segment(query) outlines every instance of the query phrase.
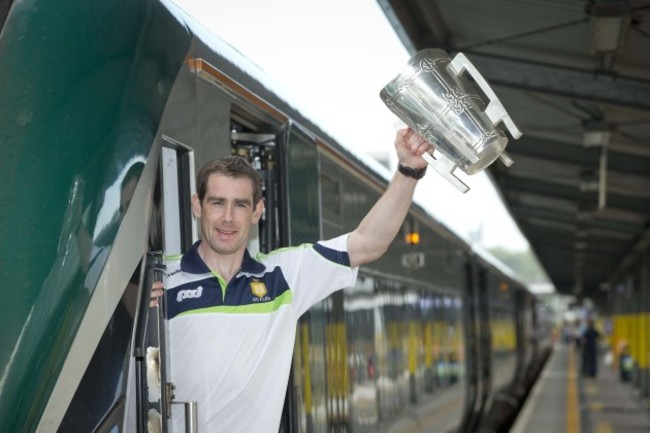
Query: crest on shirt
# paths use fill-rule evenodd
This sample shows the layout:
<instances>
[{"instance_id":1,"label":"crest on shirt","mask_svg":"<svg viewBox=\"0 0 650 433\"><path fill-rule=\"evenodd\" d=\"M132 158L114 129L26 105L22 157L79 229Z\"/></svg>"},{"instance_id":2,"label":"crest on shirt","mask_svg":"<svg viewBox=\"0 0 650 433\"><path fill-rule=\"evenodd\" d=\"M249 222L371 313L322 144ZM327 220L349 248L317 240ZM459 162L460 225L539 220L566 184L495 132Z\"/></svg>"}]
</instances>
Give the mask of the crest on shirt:
<instances>
[{"instance_id":1,"label":"crest on shirt","mask_svg":"<svg viewBox=\"0 0 650 433\"><path fill-rule=\"evenodd\" d=\"M250 283L251 288L252 292L256 297L260 298L266 295L267 294L267 290L266 286L264 282L256 281Z\"/></svg>"}]
</instances>

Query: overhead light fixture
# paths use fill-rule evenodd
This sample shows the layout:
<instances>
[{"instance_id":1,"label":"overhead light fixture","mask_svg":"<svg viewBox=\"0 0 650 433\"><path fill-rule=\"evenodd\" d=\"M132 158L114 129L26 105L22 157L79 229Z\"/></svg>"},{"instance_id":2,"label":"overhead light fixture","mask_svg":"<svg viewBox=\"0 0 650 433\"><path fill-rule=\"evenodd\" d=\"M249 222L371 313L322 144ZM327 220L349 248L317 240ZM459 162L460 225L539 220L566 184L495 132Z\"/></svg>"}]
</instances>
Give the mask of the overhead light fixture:
<instances>
[{"instance_id":1,"label":"overhead light fixture","mask_svg":"<svg viewBox=\"0 0 650 433\"><path fill-rule=\"evenodd\" d=\"M586 147L605 147L609 144L611 136L611 131L609 126L606 122L600 121L588 121L583 124L583 145Z\"/></svg>"},{"instance_id":2,"label":"overhead light fixture","mask_svg":"<svg viewBox=\"0 0 650 433\"><path fill-rule=\"evenodd\" d=\"M593 182L589 183L580 184L581 191L589 191L595 188L598 192L598 210L602 210L606 207L607 185L607 170L608 160L607 149L609 145L611 137L611 128L607 123L601 120L590 120L583 123L583 146L588 148L591 147L600 147L601 151L599 162L597 185Z\"/></svg>"},{"instance_id":3,"label":"overhead light fixture","mask_svg":"<svg viewBox=\"0 0 650 433\"><path fill-rule=\"evenodd\" d=\"M575 243L574 241L573 247L575 251L586 251L588 246L587 242L581 241L576 241Z\"/></svg>"},{"instance_id":4,"label":"overhead light fixture","mask_svg":"<svg viewBox=\"0 0 650 433\"><path fill-rule=\"evenodd\" d=\"M606 207L607 195L607 159L608 161L607 152L607 146L602 146L601 153L599 161L599 178L598 201L598 210L602 210Z\"/></svg>"},{"instance_id":5,"label":"overhead light fixture","mask_svg":"<svg viewBox=\"0 0 650 433\"><path fill-rule=\"evenodd\" d=\"M586 11L590 16L590 31L591 51L603 53L612 52L616 51L622 44L623 37L629 24L632 13L632 8L627 0L592 0L587 3Z\"/></svg>"},{"instance_id":6,"label":"overhead light fixture","mask_svg":"<svg viewBox=\"0 0 650 433\"><path fill-rule=\"evenodd\" d=\"M582 275L577 273L574 276L574 284L573 288L572 293L576 295L580 295L583 291L583 284Z\"/></svg>"},{"instance_id":7,"label":"overhead light fixture","mask_svg":"<svg viewBox=\"0 0 650 433\"><path fill-rule=\"evenodd\" d=\"M592 17L591 22L591 48L593 52L612 52L617 50L622 39L623 25L623 17L605 17Z\"/></svg>"}]
</instances>

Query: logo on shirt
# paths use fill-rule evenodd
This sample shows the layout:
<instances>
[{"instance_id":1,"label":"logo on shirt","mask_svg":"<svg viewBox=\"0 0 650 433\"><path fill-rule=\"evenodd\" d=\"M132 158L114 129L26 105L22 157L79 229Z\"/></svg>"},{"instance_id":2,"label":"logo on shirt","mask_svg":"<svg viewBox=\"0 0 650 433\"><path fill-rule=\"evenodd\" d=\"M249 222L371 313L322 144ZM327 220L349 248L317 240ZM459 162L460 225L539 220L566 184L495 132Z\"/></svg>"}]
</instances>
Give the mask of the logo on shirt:
<instances>
[{"instance_id":1,"label":"logo on shirt","mask_svg":"<svg viewBox=\"0 0 650 433\"><path fill-rule=\"evenodd\" d=\"M200 298L203 290L202 286L200 286L195 289L192 289L182 290L177 293L177 302L180 302L185 299L194 298Z\"/></svg>"},{"instance_id":2,"label":"logo on shirt","mask_svg":"<svg viewBox=\"0 0 650 433\"><path fill-rule=\"evenodd\" d=\"M265 296L268 292L266 286L264 282L254 281L250 283L250 284L252 292L257 298L261 298Z\"/></svg>"}]
</instances>

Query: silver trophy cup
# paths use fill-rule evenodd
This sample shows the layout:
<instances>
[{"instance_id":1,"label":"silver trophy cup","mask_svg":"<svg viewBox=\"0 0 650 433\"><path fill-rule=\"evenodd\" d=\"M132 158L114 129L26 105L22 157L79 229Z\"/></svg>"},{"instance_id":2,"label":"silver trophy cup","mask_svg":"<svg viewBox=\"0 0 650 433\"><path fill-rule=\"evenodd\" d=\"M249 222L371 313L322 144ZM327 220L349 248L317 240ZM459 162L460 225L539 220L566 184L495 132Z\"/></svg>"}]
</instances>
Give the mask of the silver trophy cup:
<instances>
[{"instance_id":1,"label":"silver trophy cup","mask_svg":"<svg viewBox=\"0 0 650 433\"><path fill-rule=\"evenodd\" d=\"M446 52L440 49L426 49L415 54L408 62L408 67L381 90L380 96L384 103L405 123L437 149L433 154L426 153L422 156L430 165L458 189L466 193L470 188L453 173L458 168L469 175L480 172L498 158L508 167L514 163L504 150L509 138L495 126L502 122L515 140L522 135L488 84L469 60L461 52L451 60ZM476 86L462 75L466 71L483 93L476 91Z\"/></svg>"}]
</instances>

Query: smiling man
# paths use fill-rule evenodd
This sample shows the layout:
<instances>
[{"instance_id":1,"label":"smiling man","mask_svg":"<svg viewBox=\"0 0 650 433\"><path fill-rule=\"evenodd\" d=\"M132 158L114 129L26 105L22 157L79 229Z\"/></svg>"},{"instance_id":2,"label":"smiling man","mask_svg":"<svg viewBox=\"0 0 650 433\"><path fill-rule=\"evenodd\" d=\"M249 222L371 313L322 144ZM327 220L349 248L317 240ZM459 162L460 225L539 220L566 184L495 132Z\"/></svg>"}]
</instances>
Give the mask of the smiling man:
<instances>
[{"instance_id":1,"label":"smiling man","mask_svg":"<svg viewBox=\"0 0 650 433\"><path fill-rule=\"evenodd\" d=\"M239 268L243 254L248 242L250 227L258 222L264 212L264 203L261 199L261 181L254 170L242 159L235 156L221 160L216 160L202 169L197 178L198 192L192 199L192 210L195 217L200 219L202 241L198 247L199 254L208 267L215 271L228 281Z\"/></svg>"},{"instance_id":2,"label":"smiling man","mask_svg":"<svg viewBox=\"0 0 650 433\"><path fill-rule=\"evenodd\" d=\"M297 321L310 307L337 290L354 286L359 266L377 259L385 252L397 233L409 209L416 183L424 174L426 164L420 156L432 147L408 128L397 132L395 146L400 165L388 188L354 231L329 240L282 249L252 257L247 249L250 228L259 221L264 211L261 180L256 170L243 159L233 156L214 161L202 168L197 176L197 193L192 199L192 214L200 219L201 238L186 254L167 261L166 280L170 370L176 401L197 401L200 432L278 432L292 357ZM172 432L184 432L184 415L176 404L172 418ZM162 287L156 284L153 294L159 297Z\"/></svg>"}]
</instances>

